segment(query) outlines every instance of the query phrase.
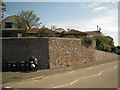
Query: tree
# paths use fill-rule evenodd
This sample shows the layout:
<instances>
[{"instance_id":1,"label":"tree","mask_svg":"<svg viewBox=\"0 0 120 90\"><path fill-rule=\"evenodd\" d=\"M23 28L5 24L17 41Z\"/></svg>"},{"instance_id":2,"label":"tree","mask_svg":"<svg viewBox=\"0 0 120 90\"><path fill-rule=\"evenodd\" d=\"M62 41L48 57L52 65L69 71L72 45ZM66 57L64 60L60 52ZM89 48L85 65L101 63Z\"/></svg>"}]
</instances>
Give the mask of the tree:
<instances>
[{"instance_id":1,"label":"tree","mask_svg":"<svg viewBox=\"0 0 120 90\"><path fill-rule=\"evenodd\" d=\"M4 17L4 13L6 10L6 4L4 4L1 0L0 3L0 11L1 13L0 18L3 18Z\"/></svg>"},{"instance_id":2,"label":"tree","mask_svg":"<svg viewBox=\"0 0 120 90\"><path fill-rule=\"evenodd\" d=\"M28 27L27 29L31 29L33 27L39 27L41 23L40 21L39 23L40 18L38 17L37 16L37 15L33 13L33 10L29 11L31 10L24 11L26 10L23 10L20 12L16 14L25 20Z\"/></svg>"}]
</instances>

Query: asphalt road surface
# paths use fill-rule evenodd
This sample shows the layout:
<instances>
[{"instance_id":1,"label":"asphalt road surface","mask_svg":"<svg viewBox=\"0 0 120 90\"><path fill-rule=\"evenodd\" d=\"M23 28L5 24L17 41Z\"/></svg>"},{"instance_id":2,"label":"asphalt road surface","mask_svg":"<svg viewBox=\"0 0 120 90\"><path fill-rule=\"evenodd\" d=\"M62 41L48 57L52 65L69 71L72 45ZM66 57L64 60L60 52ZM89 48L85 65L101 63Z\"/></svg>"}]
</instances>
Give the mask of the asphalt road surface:
<instances>
[{"instance_id":1,"label":"asphalt road surface","mask_svg":"<svg viewBox=\"0 0 120 90\"><path fill-rule=\"evenodd\" d=\"M34 78L28 79L30 80L25 80L20 82L12 83L8 83L2 86L5 88L118 88L118 61L112 61L114 62L109 62L107 63L94 66L86 68L81 69L77 69L70 71L59 74L54 75L50 76L49 76L42 78L42 76Z\"/></svg>"}]
</instances>

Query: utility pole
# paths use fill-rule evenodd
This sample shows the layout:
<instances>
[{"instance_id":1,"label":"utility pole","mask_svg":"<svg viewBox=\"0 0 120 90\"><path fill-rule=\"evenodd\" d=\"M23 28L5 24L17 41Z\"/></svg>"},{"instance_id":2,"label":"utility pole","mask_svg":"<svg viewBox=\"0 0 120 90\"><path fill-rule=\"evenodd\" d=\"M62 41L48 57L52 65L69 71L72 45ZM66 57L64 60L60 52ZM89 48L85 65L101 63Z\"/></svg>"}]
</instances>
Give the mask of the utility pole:
<instances>
[{"instance_id":1,"label":"utility pole","mask_svg":"<svg viewBox=\"0 0 120 90\"><path fill-rule=\"evenodd\" d=\"M97 24L97 32L99 30L99 26Z\"/></svg>"}]
</instances>

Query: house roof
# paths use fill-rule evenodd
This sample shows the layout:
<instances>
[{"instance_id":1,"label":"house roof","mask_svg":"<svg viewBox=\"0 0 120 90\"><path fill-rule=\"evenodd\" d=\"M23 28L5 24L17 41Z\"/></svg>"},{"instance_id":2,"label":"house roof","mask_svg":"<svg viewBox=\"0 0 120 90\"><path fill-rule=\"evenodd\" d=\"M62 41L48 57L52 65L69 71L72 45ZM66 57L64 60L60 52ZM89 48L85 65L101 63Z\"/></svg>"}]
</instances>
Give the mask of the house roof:
<instances>
[{"instance_id":1,"label":"house roof","mask_svg":"<svg viewBox=\"0 0 120 90\"><path fill-rule=\"evenodd\" d=\"M62 28L58 28L55 30L65 30Z\"/></svg>"},{"instance_id":2,"label":"house roof","mask_svg":"<svg viewBox=\"0 0 120 90\"><path fill-rule=\"evenodd\" d=\"M11 15L13 16L7 16L10 17L20 17L16 15Z\"/></svg>"},{"instance_id":3,"label":"house roof","mask_svg":"<svg viewBox=\"0 0 120 90\"><path fill-rule=\"evenodd\" d=\"M86 32L88 35L95 35L100 34L100 31L90 31Z\"/></svg>"},{"instance_id":4,"label":"house roof","mask_svg":"<svg viewBox=\"0 0 120 90\"><path fill-rule=\"evenodd\" d=\"M101 31L88 31L85 33L99 33Z\"/></svg>"},{"instance_id":5,"label":"house roof","mask_svg":"<svg viewBox=\"0 0 120 90\"><path fill-rule=\"evenodd\" d=\"M13 16L8 16L8 17L2 20L3 21L7 19L7 18L16 17L20 17L16 15L11 15Z\"/></svg>"},{"instance_id":6,"label":"house roof","mask_svg":"<svg viewBox=\"0 0 120 90\"><path fill-rule=\"evenodd\" d=\"M26 32L29 33L38 33L39 30L40 32L40 28L34 28L30 29Z\"/></svg>"},{"instance_id":7,"label":"house roof","mask_svg":"<svg viewBox=\"0 0 120 90\"><path fill-rule=\"evenodd\" d=\"M70 31L63 33L66 34L88 34L86 32L82 32L77 30L71 29Z\"/></svg>"},{"instance_id":8,"label":"house roof","mask_svg":"<svg viewBox=\"0 0 120 90\"><path fill-rule=\"evenodd\" d=\"M34 28L30 29L26 32L29 33L36 33L36 34L42 29L40 28ZM52 30L46 28L45 31L48 33L56 33L56 31L52 31Z\"/></svg>"},{"instance_id":9,"label":"house roof","mask_svg":"<svg viewBox=\"0 0 120 90\"><path fill-rule=\"evenodd\" d=\"M25 19L22 18L22 17L15 15L11 15L13 16L9 16L2 20L3 21L9 18L13 18L11 17L15 18L19 18L24 21L26 22Z\"/></svg>"}]
</instances>

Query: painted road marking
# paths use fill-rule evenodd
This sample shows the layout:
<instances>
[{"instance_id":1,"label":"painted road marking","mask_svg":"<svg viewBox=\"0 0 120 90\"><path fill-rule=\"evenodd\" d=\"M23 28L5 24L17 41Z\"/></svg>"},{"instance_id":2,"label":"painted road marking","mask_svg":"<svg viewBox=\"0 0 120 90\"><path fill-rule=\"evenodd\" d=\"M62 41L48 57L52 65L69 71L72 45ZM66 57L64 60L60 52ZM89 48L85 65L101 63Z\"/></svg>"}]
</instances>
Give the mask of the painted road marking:
<instances>
[{"instance_id":1,"label":"painted road marking","mask_svg":"<svg viewBox=\"0 0 120 90\"><path fill-rule=\"evenodd\" d=\"M81 79L84 79L97 76L101 75L103 72L112 70L117 68L117 66L114 66L112 69L104 70L95 75L84 77L77 79L69 84L59 86L53 87L51 88L62 87L63 87L71 85L75 83ZM50 77L48 76L49 77L39 76L41 77L32 78L32 82L37 81L39 81L35 79L42 79L40 78L45 79ZM23 80L23 81L17 83L15 84L25 83L26 80ZM68 72L71 73L76 72L74 71L70 71L72 72ZM9 85L11 83L7 84L3 84L5 85ZM12 88L10 87L5 87L8 88ZM31 79L27 79L27 81L29 80ZM56 76L55 74L54 76ZM33 79L34 79L34 80L33 81ZM31 81L30 80L30 82L31 82Z\"/></svg>"},{"instance_id":2,"label":"painted road marking","mask_svg":"<svg viewBox=\"0 0 120 90\"><path fill-rule=\"evenodd\" d=\"M31 78L36 80L37 79L41 79L45 76L39 76L41 77Z\"/></svg>"},{"instance_id":3,"label":"painted road marking","mask_svg":"<svg viewBox=\"0 0 120 90\"><path fill-rule=\"evenodd\" d=\"M15 84L13 83L17 84L21 84L29 81L29 82L33 83L31 82L39 81L36 79L41 79L45 76L41 76L39 77L33 78L20 81L21 82L14 82L3 84L2 86L6 86L11 84ZM8 86L7 88L9 88ZM6 88L7 87L5 87L5 88ZM11 88L11 87L10 86L10 88Z\"/></svg>"},{"instance_id":4,"label":"painted road marking","mask_svg":"<svg viewBox=\"0 0 120 90\"><path fill-rule=\"evenodd\" d=\"M117 68L117 66L114 67L114 68L106 70L101 71L97 74L85 77L84 77L77 79L74 81L68 84L64 85L56 86L51 88L58 88L68 86L72 85L77 82L81 79L84 79L97 76L100 76L103 72L112 70Z\"/></svg>"},{"instance_id":5,"label":"painted road marking","mask_svg":"<svg viewBox=\"0 0 120 90\"><path fill-rule=\"evenodd\" d=\"M104 72L102 70L98 75L100 75Z\"/></svg>"},{"instance_id":6,"label":"painted road marking","mask_svg":"<svg viewBox=\"0 0 120 90\"><path fill-rule=\"evenodd\" d=\"M116 68L117 68L117 66L113 67Z\"/></svg>"},{"instance_id":7,"label":"painted road marking","mask_svg":"<svg viewBox=\"0 0 120 90\"><path fill-rule=\"evenodd\" d=\"M12 88L10 87L4 87L7 88Z\"/></svg>"},{"instance_id":8,"label":"painted road marking","mask_svg":"<svg viewBox=\"0 0 120 90\"><path fill-rule=\"evenodd\" d=\"M76 80L70 83L70 85L71 85L77 82L79 79Z\"/></svg>"},{"instance_id":9,"label":"painted road marking","mask_svg":"<svg viewBox=\"0 0 120 90\"><path fill-rule=\"evenodd\" d=\"M46 79L50 77L51 76L47 76L47 77L42 78L45 79Z\"/></svg>"}]
</instances>

